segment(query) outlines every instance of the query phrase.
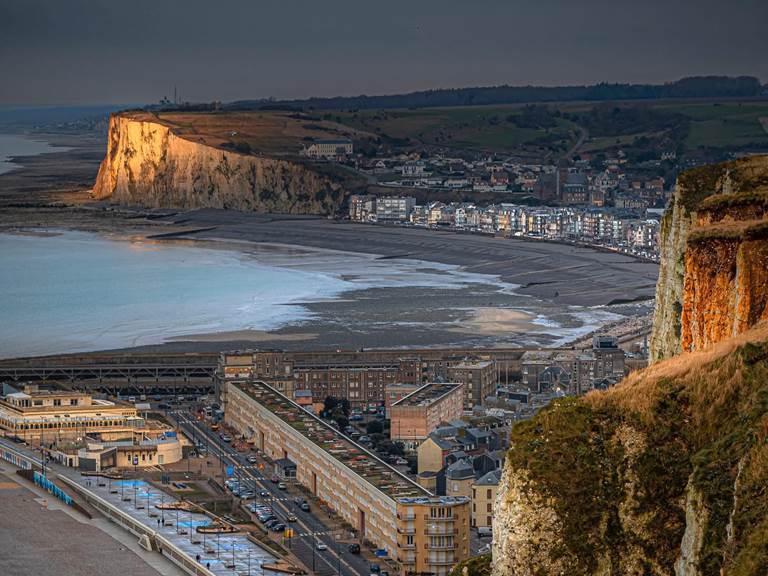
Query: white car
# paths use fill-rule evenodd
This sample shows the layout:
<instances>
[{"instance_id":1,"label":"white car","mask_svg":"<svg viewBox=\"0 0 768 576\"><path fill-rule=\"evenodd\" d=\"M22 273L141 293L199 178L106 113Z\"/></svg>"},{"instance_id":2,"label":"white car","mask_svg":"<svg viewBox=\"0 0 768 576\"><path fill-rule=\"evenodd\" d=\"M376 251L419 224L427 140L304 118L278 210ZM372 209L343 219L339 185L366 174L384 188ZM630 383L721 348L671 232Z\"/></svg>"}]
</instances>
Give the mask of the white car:
<instances>
[{"instance_id":1,"label":"white car","mask_svg":"<svg viewBox=\"0 0 768 576\"><path fill-rule=\"evenodd\" d=\"M319 551L323 551L327 550L327 545L320 541L319 540L316 544L316 549Z\"/></svg>"}]
</instances>

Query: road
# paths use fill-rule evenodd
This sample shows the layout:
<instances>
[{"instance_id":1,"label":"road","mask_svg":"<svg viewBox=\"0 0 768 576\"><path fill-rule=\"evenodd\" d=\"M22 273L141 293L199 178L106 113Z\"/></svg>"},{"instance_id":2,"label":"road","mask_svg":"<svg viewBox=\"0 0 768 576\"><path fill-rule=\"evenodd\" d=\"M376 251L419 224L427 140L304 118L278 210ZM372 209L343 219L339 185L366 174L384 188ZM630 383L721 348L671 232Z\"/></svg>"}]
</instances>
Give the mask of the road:
<instances>
[{"instance_id":1,"label":"road","mask_svg":"<svg viewBox=\"0 0 768 576\"><path fill-rule=\"evenodd\" d=\"M337 543L335 536L340 535L340 531L331 532L321 519L315 515L320 510L315 505L312 512L304 512L294 505L293 498L285 490L281 490L258 470L258 466L243 463L243 456L228 444L223 442L218 435L196 419L192 411L168 411L168 415L175 419L182 431L197 442L203 441L207 447L208 453L222 460L227 465L232 465L235 469L235 476L252 483L257 493L263 490L268 492L271 496L264 498L257 495L257 499L272 507L274 514L294 529L297 535L292 541L291 550L310 569L315 565L315 574L366 575L370 573L370 563L362 556L349 553L346 543ZM313 544L315 539L326 544L327 550L318 552ZM289 524L286 519L289 514L295 514L297 521Z\"/></svg>"}]
</instances>

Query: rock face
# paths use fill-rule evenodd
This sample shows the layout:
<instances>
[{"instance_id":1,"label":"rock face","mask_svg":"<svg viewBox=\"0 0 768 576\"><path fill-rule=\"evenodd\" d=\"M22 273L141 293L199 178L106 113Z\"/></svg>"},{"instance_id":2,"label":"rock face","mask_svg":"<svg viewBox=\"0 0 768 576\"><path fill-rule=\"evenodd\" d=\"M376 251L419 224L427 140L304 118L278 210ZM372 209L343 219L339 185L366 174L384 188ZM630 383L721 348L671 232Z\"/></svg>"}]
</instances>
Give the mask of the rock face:
<instances>
[{"instance_id":1,"label":"rock face","mask_svg":"<svg viewBox=\"0 0 768 576\"><path fill-rule=\"evenodd\" d=\"M754 157L695 169L680 175L672 204L663 218L661 232L661 264L656 293L656 310L650 347L651 361L670 357L685 351L700 349L747 329L768 316L768 271L768 157Z\"/></svg>"},{"instance_id":2,"label":"rock face","mask_svg":"<svg viewBox=\"0 0 768 576\"><path fill-rule=\"evenodd\" d=\"M311 165L282 159L249 155L210 146L180 137L167 125L133 117L129 112L112 115L110 121L107 154L101 165L93 191L96 199L110 198L115 203L138 206L190 209L209 207L247 211L312 214L331 214L339 208L347 193L342 183Z\"/></svg>"},{"instance_id":3,"label":"rock face","mask_svg":"<svg viewBox=\"0 0 768 576\"><path fill-rule=\"evenodd\" d=\"M768 326L764 322L756 328L707 349L657 363L608 391L555 401L532 420L515 425L496 504L493 525L493 576L591 575L742 576L768 573L768 416Z\"/></svg>"},{"instance_id":4,"label":"rock face","mask_svg":"<svg viewBox=\"0 0 768 576\"><path fill-rule=\"evenodd\" d=\"M656 363L631 375L614 388L582 397L555 400L534 418L514 426L495 509L492 576L598 575L739 576L768 574L768 293L768 158L754 158L698 169L681 176L672 209L664 216L663 253L653 340Z\"/></svg>"}]
</instances>

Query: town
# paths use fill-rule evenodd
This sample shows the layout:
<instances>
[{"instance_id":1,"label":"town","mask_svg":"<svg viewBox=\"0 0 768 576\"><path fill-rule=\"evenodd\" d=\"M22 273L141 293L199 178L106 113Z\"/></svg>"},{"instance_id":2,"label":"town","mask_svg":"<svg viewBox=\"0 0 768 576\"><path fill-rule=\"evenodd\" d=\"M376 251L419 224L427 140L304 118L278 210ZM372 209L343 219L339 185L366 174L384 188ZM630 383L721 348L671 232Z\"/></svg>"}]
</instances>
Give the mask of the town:
<instances>
[{"instance_id":1,"label":"town","mask_svg":"<svg viewBox=\"0 0 768 576\"><path fill-rule=\"evenodd\" d=\"M150 371L146 365L117 369L112 359L102 372L94 362L68 367L69 382L62 381L63 372L2 366L5 395L0 400L1 458L26 470L39 487L86 514L103 513L124 526L195 574L291 573L406 574L417 572L447 574L455 563L488 550L495 499L513 422L529 419L554 398L610 387L637 366L612 337L595 335L589 348L540 350L496 349L461 351L456 349L302 352L258 350L224 352L215 360L204 356L183 372L179 368Z\"/></svg>"},{"instance_id":2,"label":"town","mask_svg":"<svg viewBox=\"0 0 768 576\"><path fill-rule=\"evenodd\" d=\"M302 150L303 155L318 161L332 161L351 166L376 181L384 193L351 196L349 203L349 218L355 222L404 225L583 244L616 251L655 261L660 257L658 243L660 222L671 191L662 176L651 177L635 174L621 150L615 157L597 159L585 153L576 160L558 164L524 164L512 157L482 156L475 159L421 153L399 154L388 157L361 158L354 155L351 140L317 140ZM447 192L473 197L473 201L430 201L429 197ZM675 159L675 152L664 152L651 164L659 172L663 163L670 165ZM495 200L506 195L510 201L482 202L483 195L492 195ZM419 190L426 202L418 203L410 190Z\"/></svg>"}]
</instances>

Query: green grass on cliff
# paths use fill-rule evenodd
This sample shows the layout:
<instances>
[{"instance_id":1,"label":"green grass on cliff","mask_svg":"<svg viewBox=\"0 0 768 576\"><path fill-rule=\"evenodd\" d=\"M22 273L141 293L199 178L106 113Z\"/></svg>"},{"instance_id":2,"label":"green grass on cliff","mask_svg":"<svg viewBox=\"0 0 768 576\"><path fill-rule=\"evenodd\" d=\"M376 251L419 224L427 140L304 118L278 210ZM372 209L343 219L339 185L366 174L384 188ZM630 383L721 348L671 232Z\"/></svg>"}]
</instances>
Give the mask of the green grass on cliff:
<instances>
[{"instance_id":1,"label":"green grass on cliff","mask_svg":"<svg viewBox=\"0 0 768 576\"><path fill-rule=\"evenodd\" d=\"M656 365L608 392L583 398L558 400L530 421L514 426L507 464L527 472L530 490L540 493L556 512L562 527L559 534L547 536L557 540L556 556L566 559L572 574L592 574L609 566L609 573L672 574L686 525L685 500L688 481L698 492L706 512L703 522L704 545L700 551L699 571L704 576L721 576L768 573L767 541L754 535L768 535L768 331L764 330L759 339L720 356L691 355Z\"/></svg>"}]
</instances>

